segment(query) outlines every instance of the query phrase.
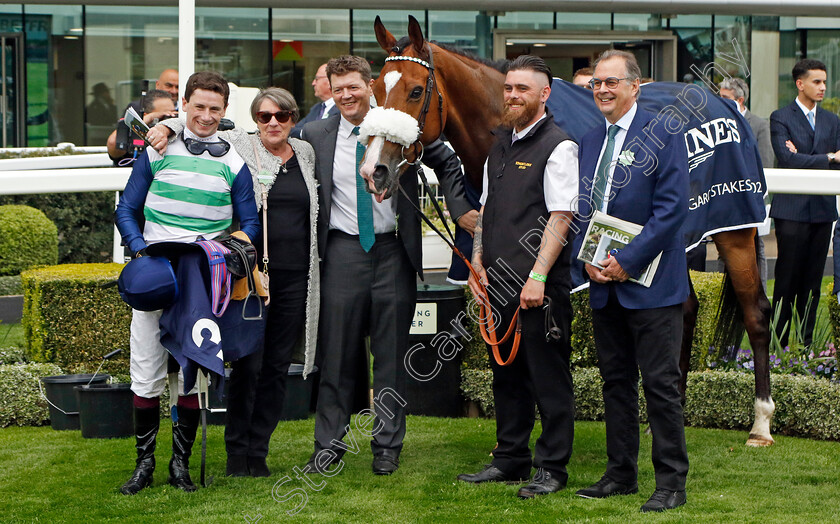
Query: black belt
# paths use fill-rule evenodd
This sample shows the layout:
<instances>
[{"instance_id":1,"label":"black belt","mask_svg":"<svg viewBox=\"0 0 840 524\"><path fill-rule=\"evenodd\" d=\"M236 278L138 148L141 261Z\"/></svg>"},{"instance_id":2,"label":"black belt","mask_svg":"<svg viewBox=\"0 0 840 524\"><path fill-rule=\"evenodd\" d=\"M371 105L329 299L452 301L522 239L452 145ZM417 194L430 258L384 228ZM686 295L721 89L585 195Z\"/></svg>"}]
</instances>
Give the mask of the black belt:
<instances>
[{"instance_id":1,"label":"black belt","mask_svg":"<svg viewBox=\"0 0 840 524\"><path fill-rule=\"evenodd\" d=\"M344 239L350 240L359 241L359 235L353 235L337 229L329 229L329 235ZM394 240L397 238L396 231L391 232L375 234L375 241L379 242L382 241Z\"/></svg>"}]
</instances>

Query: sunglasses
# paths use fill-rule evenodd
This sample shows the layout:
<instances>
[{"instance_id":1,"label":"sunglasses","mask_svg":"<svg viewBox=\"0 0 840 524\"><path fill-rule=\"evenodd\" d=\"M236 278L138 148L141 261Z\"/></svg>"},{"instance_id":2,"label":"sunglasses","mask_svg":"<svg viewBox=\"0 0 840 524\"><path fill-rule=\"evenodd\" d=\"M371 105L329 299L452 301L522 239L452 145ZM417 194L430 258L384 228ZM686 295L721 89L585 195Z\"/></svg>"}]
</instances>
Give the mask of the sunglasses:
<instances>
[{"instance_id":1,"label":"sunglasses","mask_svg":"<svg viewBox=\"0 0 840 524\"><path fill-rule=\"evenodd\" d=\"M276 119L278 123L285 123L289 121L293 114L293 112L288 110L284 110L276 112L260 111L256 113L256 121L262 124L267 124L271 121L272 117Z\"/></svg>"},{"instance_id":2,"label":"sunglasses","mask_svg":"<svg viewBox=\"0 0 840 524\"><path fill-rule=\"evenodd\" d=\"M200 141L185 137L183 140L186 147L189 152L194 155L200 155L206 151L213 157L221 157L228 153L230 149L230 144L224 141L212 142L208 142Z\"/></svg>"},{"instance_id":3,"label":"sunglasses","mask_svg":"<svg viewBox=\"0 0 840 524\"><path fill-rule=\"evenodd\" d=\"M606 85L607 88L611 89L615 89L619 84L621 80L632 80L628 77L620 78L610 77L603 80L595 78L593 78L589 81L589 85L591 89L596 90L601 87L602 83Z\"/></svg>"}]
</instances>

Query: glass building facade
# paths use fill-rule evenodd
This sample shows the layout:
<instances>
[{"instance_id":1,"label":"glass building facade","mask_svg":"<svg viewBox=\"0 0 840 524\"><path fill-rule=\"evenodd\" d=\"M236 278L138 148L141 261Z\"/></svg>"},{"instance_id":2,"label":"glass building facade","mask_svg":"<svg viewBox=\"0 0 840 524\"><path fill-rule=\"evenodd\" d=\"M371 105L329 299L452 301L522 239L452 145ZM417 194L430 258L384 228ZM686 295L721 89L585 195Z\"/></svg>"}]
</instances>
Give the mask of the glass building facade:
<instances>
[{"instance_id":1,"label":"glass building facade","mask_svg":"<svg viewBox=\"0 0 840 524\"><path fill-rule=\"evenodd\" d=\"M773 89L754 91L764 117L796 96L789 72L796 61L807 56L826 62L830 79L824 107L840 112L840 18L697 15L671 15L640 13L483 12L479 11L302 9L232 7L196 8L196 69L211 69L223 73L231 82L248 87L280 86L292 91L304 113L316 101L310 85L318 66L333 56L350 52L370 59L375 74L382 67L385 55L373 34L373 20L378 14L395 37L405 36L408 14L418 19L428 39L461 47L483 58L511 57L524 52L544 55L558 76L566 78L608 46L632 50L654 80L698 81L698 69L717 82L723 77L717 66ZM0 96L3 121L1 145L38 147L64 142L101 146L126 105L164 69L178 66L178 11L176 7L19 4L0 4L0 66L4 79ZM669 39L674 42L675 67L662 67L660 42ZM725 59L740 53L752 69L750 76ZM494 34L516 35L500 45ZM754 49L762 49L762 56L754 55ZM621 34L621 42L610 37ZM577 51L563 53L565 47Z\"/></svg>"}]
</instances>

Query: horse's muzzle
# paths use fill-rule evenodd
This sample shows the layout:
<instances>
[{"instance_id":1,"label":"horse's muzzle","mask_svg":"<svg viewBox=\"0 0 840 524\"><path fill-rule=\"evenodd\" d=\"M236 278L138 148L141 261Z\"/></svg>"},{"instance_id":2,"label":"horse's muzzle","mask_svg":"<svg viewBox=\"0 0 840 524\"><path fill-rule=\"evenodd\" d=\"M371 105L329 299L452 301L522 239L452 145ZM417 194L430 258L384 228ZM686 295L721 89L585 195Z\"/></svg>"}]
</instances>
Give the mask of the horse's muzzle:
<instances>
[{"instance_id":1,"label":"horse's muzzle","mask_svg":"<svg viewBox=\"0 0 840 524\"><path fill-rule=\"evenodd\" d=\"M391 179L390 174L390 169L385 164L377 164L374 169L372 176L373 190L372 192L376 198L377 202L381 202L391 196L390 187L390 183ZM370 192L370 180L368 183L368 189Z\"/></svg>"}]
</instances>

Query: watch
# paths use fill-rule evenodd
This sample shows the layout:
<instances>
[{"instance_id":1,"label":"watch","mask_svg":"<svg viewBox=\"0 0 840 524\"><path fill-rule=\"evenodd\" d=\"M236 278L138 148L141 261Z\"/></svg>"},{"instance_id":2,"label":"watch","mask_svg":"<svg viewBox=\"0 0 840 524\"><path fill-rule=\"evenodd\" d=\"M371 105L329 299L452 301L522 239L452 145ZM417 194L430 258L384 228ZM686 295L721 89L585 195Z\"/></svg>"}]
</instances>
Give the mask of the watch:
<instances>
[{"instance_id":1,"label":"watch","mask_svg":"<svg viewBox=\"0 0 840 524\"><path fill-rule=\"evenodd\" d=\"M835 153L831 152L830 152L826 154L828 158L830 163L836 162L835 161Z\"/></svg>"}]
</instances>

